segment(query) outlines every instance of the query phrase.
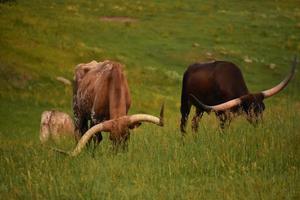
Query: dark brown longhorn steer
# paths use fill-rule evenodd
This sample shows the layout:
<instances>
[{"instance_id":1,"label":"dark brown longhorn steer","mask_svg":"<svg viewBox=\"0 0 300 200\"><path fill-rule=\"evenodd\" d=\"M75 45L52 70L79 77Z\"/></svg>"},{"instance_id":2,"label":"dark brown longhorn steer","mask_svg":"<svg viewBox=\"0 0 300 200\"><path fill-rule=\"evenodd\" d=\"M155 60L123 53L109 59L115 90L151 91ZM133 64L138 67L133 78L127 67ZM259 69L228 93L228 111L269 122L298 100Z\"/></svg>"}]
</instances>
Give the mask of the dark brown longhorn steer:
<instances>
[{"instance_id":1,"label":"dark brown longhorn steer","mask_svg":"<svg viewBox=\"0 0 300 200\"><path fill-rule=\"evenodd\" d=\"M94 61L87 64L81 64L76 67L75 72L73 95L73 107L75 119L75 129L77 136L78 145L76 149L81 149L92 136L97 135L96 139L98 143L102 140L101 130L110 132L110 138L114 145L125 143L129 136L129 128L133 128L137 126L142 122L151 122L159 125L163 125L162 121L163 120L149 115L139 115L127 116L127 115L131 102L130 94L127 81L123 72L123 67L120 63L111 61L98 62Z\"/></svg>"},{"instance_id":2,"label":"dark brown longhorn steer","mask_svg":"<svg viewBox=\"0 0 300 200\"><path fill-rule=\"evenodd\" d=\"M185 126L190 110L192 104L196 106L196 113L193 119L192 127L195 132L198 127L198 123L204 112L214 111L220 120L222 129L226 122L230 123L231 117L231 113L246 113L247 119L250 123L255 123L262 117L262 113L265 107L263 100L276 94L285 88L295 73L295 69L297 64L297 58L295 57L290 74L279 84L271 89L256 93L249 93L241 72L237 66L232 63L224 61L218 61L210 63L198 64L191 65L184 74L181 101L181 112L182 116L181 121L181 131L185 133Z\"/></svg>"}]
</instances>

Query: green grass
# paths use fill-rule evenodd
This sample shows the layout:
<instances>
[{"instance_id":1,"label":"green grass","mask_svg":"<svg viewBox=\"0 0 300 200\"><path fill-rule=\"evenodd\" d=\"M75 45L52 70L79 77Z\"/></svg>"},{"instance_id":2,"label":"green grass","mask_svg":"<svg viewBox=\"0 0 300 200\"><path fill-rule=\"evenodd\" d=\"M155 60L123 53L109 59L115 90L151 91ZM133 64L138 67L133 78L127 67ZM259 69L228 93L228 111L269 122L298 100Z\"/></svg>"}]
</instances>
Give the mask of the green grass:
<instances>
[{"instance_id":1,"label":"green grass","mask_svg":"<svg viewBox=\"0 0 300 200\"><path fill-rule=\"evenodd\" d=\"M282 80L289 70L292 57L300 52L300 7L298 1L214 1L111 1L102 0L84 1L38 0L22 1L0 2L0 195L1 199L299 199L299 164L300 119L299 76L298 72L288 87L281 93L266 101L266 110L263 123L256 127L250 126L243 117L236 118L225 132L219 131L218 122L214 115L206 115L202 118L199 133L195 135L191 133L190 128L186 138L181 138L179 128L180 115L179 111L182 74L188 65L197 61L206 61L212 58L231 61L240 66L250 91L259 91L270 87ZM72 89L55 80L58 75L72 80L74 67L79 63L106 59L117 60L125 65L133 102L130 110L131 114L141 112L158 115L160 104L165 100L166 108L166 123L164 128L148 125L144 125L133 131L130 139L128 152L112 154L110 142L106 135L104 140L98 148L94 158L88 150L76 158L68 158L53 152L39 143L39 124L42 111L54 108L72 114L71 103ZM103 16L125 16L138 20L134 22L106 22L99 20ZM73 141L66 141L56 144L50 144L66 149L73 148ZM268 68L271 63L275 64L275 69ZM245 58L251 59L252 63L246 63Z\"/></svg>"}]
</instances>

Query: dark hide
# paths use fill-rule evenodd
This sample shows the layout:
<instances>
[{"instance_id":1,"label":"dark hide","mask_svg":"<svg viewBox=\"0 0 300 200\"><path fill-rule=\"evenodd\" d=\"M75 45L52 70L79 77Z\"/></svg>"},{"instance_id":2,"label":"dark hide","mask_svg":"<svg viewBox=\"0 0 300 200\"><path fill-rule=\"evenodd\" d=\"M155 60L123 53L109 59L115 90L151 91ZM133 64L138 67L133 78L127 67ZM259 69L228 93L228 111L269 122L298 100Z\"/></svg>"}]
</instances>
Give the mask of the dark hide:
<instances>
[{"instance_id":1,"label":"dark hide","mask_svg":"<svg viewBox=\"0 0 300 200\"><path fill-rule=\"evenodd\" d=\"M221 123L221 128L224 128L226 123L229 124L231 117L231 113L245 112L248 116L250 122L253 116L259 116L263 109L264 109L263 98L260 94L256 95L250 95L242 74L239 68L234 63L223 61L216 61L209 63L198 63L190 65L184 74L182 84L181 107L181 131L185 132L186 121L190 112L191 106L196 104L190 96L191 94L198 98L203 103L207 105L213 105L220 104L238 97L245 96L245 98L242 105L235 107L226 112L215 112ZM205 111L198 107L196 107L196 113L192 121L192 130L197 131L199 121Z\"/></svg>"}]
</instances>

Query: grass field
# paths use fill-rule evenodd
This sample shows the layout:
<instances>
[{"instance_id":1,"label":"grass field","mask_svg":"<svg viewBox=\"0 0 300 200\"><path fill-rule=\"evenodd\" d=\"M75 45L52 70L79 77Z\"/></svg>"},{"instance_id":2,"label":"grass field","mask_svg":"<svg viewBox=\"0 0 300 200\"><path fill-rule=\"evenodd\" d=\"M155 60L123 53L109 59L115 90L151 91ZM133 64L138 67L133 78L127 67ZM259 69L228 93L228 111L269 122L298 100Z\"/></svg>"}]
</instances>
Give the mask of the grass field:
<instances>
[{"instance_id":1,"label":"grass field","mask_svg":"<svg viewBox=\"0 0 300 200\"><path fill-rule=\"evenodd\" d=\"M203 115L198 134L192 134L189 126L187 136L183 139L179 132L181 79L185 69L190 63L208 61L214 59L231 61L240 66L250 91L258 91L269 88L281 81L289 71L293 55L300 55L300 5L298 0L276 1L223 1L193 0L185 1L173 0L153 1L101 0L79 1L61 0L16 0L14 1L0 1L0 199L300 199L300 177L299 173L300 161L300 111L299 72L284 91L272 98L265 101L266 109L263 122L257 127L251 126L242 116L235 119L229 128L222 132L214 115ZM160 105L164 100L166 124L163 128L146 124L132 132L128 151L112 155L110 142L106 135L96 152L95 157L87 150L75 158L70 158L54 153L39 143L39 124L42 110L57 109L72 114L71 98L72 90L70 86L66 86L56 80L57 75L72 79L74 67L78 64L95 60L99 61L107 59L114 60L124 63L132 97L131 114L139 112L158 115ZM48 144L65 149L71 149L75 142L66 140L56 144Z\"/></svg>"}]
</instances>

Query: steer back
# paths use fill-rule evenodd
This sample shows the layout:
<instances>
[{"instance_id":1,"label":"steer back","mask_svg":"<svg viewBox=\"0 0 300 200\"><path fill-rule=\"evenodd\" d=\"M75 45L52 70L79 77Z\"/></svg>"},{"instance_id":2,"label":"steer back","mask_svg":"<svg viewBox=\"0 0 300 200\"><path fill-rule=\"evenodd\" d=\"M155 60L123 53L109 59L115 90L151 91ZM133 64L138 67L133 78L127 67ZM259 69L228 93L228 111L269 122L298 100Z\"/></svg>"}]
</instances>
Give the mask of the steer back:
<instances>
[{"instance_id":1,"label":"steer back","mask_svg":"<svg viewBox=\"0 0 300 200\"><path fill-rule=\"evenodd\" d=\"M105 60L107 61L101 62L92 61L89 63L84 63L78 64L75 68L75 72L73 80L73 107L76 107L77 105L77 99L76 97L78 89L81 84L81 82L87 73L93 69L97 68L101 67L100 68L108 62L110 61Z\"/></svg>"},{"instance_id":2,"label":"steer back","mask_svg":"<svg viewBox=\"0 0 300 200\"><path fill-rule=\"evenodd\" d=\"M196 96L200 100L204 103L211 105L219 104L234 98L236 98L249 93L245 82L242 74L239 68L234 64L230 62L224 61L216 61L209 63L196 63L189 66L184 75L182 85L182 102L181 102L183 106L190 101L189 95L192 94Z\"/></svg>"},{"instance_id":3,"label":"steer back","mask_svg":"<svg viewBox=\"0 0 300 200\"><path fill-rule=\"evenodd\" d=\"M106 61L89 70L83 77L80 81L76 81L77 83L77 90L74 89L74 106L73 104L75 118L76 120L75 126L81 137L88 128L88 121L91 120L91 126L106 120L117 118L126 115L130 106L131 102L128 85L127 81L123 72L123 66L119 63L110 61Z\"/></svg>"}]
</instances>

